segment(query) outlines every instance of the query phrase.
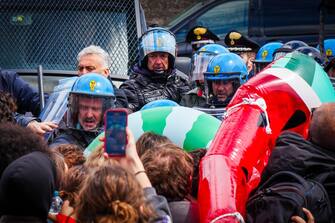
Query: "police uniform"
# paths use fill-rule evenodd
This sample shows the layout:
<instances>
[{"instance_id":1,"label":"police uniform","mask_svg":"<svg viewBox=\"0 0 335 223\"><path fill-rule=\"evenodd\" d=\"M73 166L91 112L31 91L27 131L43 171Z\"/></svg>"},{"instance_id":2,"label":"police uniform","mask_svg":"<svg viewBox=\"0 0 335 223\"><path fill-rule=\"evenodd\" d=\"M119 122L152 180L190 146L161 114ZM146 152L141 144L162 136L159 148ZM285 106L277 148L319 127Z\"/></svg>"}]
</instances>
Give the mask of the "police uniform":
<instances>
[{"instance_id":1,"label":"police uniform","mask_svg":"<svg viewBox=\"0 0 335 223\"><path fill-rule=\"evenodd\" d=\"M227 33L224 39L224 41L229 51L238 54L244 52L256 52L258 51L260 47L259 44L249 38L245 36L241 33L237 31L234 30Z\"/></svg>"},{"instance_id":2,"label":"police uniform","mask_svg":"<svg viewBox=\"0 0 335 223\"><path fill-rule=\"evenodd\" d=\"M202 26L195 26L188 32L186 38L186 42L190 43L191 44L193 49L196 50L200 48L204 45L211 43L213 43L220 40L219 37L212 32L207 28Z\"/></svg>"}]
</instances>

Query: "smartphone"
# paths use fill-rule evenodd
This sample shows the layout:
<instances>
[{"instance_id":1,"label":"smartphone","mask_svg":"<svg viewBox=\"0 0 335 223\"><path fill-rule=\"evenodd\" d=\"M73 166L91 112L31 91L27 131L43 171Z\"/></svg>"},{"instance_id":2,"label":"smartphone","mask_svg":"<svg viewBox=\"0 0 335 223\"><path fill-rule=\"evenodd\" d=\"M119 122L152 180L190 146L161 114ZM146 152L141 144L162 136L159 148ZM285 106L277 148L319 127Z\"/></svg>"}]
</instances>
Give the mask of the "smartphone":
<instances>
[{"instance_id":1,"label":"smartphone","mask_svg":"<svg viewBox=\"0 0 335 223\"><path fill-rule=\"evenodd\" d=\"M105 151L108 155L112 157L119 156L125 156L125 150L127 143L127 137L126 133L127 121L128 113L126 109L110 109L105 112L104 118L105 136L105 141L104 143L105 147Z\"/></svg>"}]
</instances>

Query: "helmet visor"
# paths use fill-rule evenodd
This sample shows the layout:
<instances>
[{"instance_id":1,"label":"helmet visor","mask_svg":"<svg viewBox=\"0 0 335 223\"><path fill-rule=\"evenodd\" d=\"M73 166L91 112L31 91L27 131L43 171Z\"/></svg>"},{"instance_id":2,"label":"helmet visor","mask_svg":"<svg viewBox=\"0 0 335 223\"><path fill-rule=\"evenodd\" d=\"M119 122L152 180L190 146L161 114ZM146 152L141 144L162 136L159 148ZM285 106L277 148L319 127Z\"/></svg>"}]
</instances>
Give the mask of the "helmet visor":
<instances>
[{"instance_id":1,"label":"helmet visor","mask_svg":"<svg viewBox=\"0 0 335 223\"><path fill-rule=\"evenodd\" d=\"M254 62L253 64L254 74L256 74L262 71L269 63L267 62Z\"/></svg>"},{"instance_id":2,"label":"helmet visor","mask_svg":"<svg viewBox=\"0 0 335 223\"><path fill-rule=\"evenodd\" d=\"M66 119L67 127L69 128L80 129L86 131L95 131L101 129L103 126L103 115L106 110L110 108L114 107L114 97L107 96L99 97L79 94L75 94L71 93L69 97L67 117Z\"/></svg>"},{"instance_id":3,"label":"helmet visor","mask_svg":"<svg viewBox=\"0 0 335 223\"><path fill-rule=\"evenodd\" d=\"M215 53L205 52L198 52L194 54L192 58L192 70L191 79L192 81L196 81L200 80L203 81L204 79L204 72L206 72L209 61L216 55Z\"/></svg>"}]
</instances>

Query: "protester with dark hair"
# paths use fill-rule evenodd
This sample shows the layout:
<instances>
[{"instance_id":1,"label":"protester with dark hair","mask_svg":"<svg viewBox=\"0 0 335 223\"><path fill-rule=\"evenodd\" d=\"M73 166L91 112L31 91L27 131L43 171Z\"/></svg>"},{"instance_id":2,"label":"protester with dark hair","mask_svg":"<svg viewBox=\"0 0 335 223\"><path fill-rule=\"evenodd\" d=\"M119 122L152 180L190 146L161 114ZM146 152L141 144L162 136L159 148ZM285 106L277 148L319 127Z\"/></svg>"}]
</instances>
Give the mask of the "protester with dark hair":
<instances>
[{"instance_id":1,"label":"protester with dark hair","mask_svg":"<svg viewBox=\"0 0 335 223\"><path fill-rule=\"evenodd\" d=\"M315 110L313 114L309 130L309 138L306 140L299 134L287 131L281 134L276 142L276 145L272 152L267 165L263 171L260 186L272 176L280 171L288 171L298 175L308 180L315 180L323 185L329 197L332 213L335 213L335 150L335 141L334 137L335 133L335 103L325 103ZM312 212L315 218L315 222L319 222L319 216ZM310 207L304 206L311 211L316 208L320 209L320 207ZM333 218L327 222L332 222Z\"/></svg>"},{"instance_id":2,"label":"protester with dark hair","mask_svg":"<svg viewBox=\"0 0 335 223\"><path fill-rule=\"evenodd\" d=\"M34 89L26 82L16 73L11 71L5 70L0 69L0 92L6 92L10 94L14 99L17 105L17 113L15 117L16 122L22 126L27 127L32 131L38 134L42 135L47 132L52 130L58 126L51 122L41 122L35 117L28 117L23 115L27 112L31 112L34 116L38 116L40 112L40 100L39 93Z\"/></svg>"},{"instance_id":3,"label":"protester with dark hair","mask_svg":"<svg viewBox=\"0 0 335 223\"><path fill-rule=\"evenodd\" d=\"M91 171L79 194L79 200L75 210L66 203L66 210L64 210L56 217L60 223L67 222L70 218L70 222L76 222L75 217L80 222L159 222L171 223L170 212L166 199L162 196L157 195L155 190L152 186L147 176L142 163L136 151L135 141L134 137L129 129L127 129L127 137L128 141L126 151L126 156L118 159L119 164L115 163L116 161L110 163L106 162L97 162L95 166L91 166ZM103 144L98 148L100 154ZM106 155L104 155L106 159L113 160ZM70 213L73 217L69 218ZM68 211L72 212L65 214Z\"/></svg>"},{"instance_id":4,"label":"protester with dark hair","mask_svg":"<svg viewBox=\"0 0 335 223\"><path fill-rule=\"evenodd\" d=\"M164 196L168 200L172 215L173 222L198 222L199 220L198 206L197 202L191 199L189 195L191 191L191 186L192 182L191 179L193 172L193 158L179 147L173 144L166 144L164 145L147 151L142 155L141 159L148 176L153 186L156 190L158 194Z\"/></svg>"},{"instance_id":5,"label":"protester with dark hair","mask_svg":"<svg viewBox=\"0 0 335 223\"><path fill-rule=\"evenodd\" d=\"M206 149L197 149L189 152L193 159L193 168L192 185L192 189L191 194L196 200L198 196L199 174L199 167L202 157L204 157L207 151Z\"/></svg>"},{"instance_id":6,"label":"protester with dark hair","mask_svg":"<svg viewBox=\"0 0 335 223\"><path fill-rule=\"evenodd\" d=\"M46 142L40 137L28 129L14 124L6 123L2 123L0 126L0 133L1 131L0 138L0 176L1 176L5 168L13 161L22 156L35 151L47 152L48 148Z\"/></svg>"},{"instance_id":7,"label":"protester with dark hair","mask_svg":"<svg viewBox=\"0 0 335 223\"><path fill-rule=\"evenodd\" d=\"M0 179L0 222L5 223L23 222L36 223L46 223L46 221L56 183L56 169L48 154L37 151L35 151L19 158L11 163L5 170Z\"/></svg>"},{"instance_id":8,"label":"protester with dark hair","mask_svg":"<svg viewBox=\"0 0 335 223\"><path fill-rule=\"evenodd\" d=\"M156 147L170 143L172 143L172 141L165 136L159 135L152 132L146 132L140 136L136 142L136 147L138 155L139 155L140 158L146 151Z\"/></svg>"},{"instance_id":9,"label":"protester with dark hair","mask_svg":"<svg viewBox=\"0 0 335 223\"><path fill-rule=\"evenodd\" d=\"M3 92L0 91L0 123L9 122L13 123L15 122L15 118L14 113L15 113L17 108L16 104L14 100L9 93Z\"/></svg>"}]
</instances>

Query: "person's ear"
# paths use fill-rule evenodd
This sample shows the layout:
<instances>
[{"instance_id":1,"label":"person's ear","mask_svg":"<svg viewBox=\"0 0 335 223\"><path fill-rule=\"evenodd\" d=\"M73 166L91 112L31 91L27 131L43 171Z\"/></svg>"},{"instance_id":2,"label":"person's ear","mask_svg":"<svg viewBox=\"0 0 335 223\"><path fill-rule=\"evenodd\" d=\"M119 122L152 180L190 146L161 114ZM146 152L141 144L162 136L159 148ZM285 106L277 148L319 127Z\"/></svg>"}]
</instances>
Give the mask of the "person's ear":
<instances>
[{"instance_id":1,"label":"person's ear","mask_svg":"<svg viewBox=\"0 0 335 223\"><path fill-rule=\"evenodd\" d=\"M107 68L103 70L103 75L107 78L109 75L109 69Z\"/></svg>"}]
</instances>

